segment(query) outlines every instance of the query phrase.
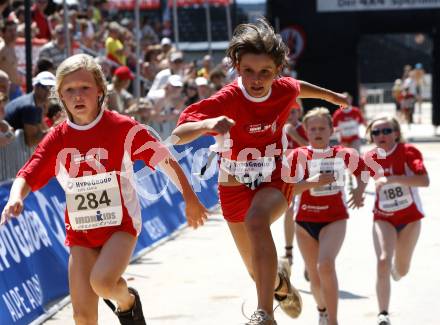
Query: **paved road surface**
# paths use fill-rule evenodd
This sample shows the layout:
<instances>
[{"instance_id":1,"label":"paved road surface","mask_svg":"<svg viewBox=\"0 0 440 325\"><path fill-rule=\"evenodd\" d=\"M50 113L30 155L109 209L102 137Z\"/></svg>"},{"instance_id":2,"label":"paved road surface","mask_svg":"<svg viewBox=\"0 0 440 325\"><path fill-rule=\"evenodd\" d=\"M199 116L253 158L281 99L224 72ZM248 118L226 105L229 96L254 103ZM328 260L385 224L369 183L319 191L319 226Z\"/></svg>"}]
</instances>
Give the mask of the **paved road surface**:
<instances>
[{"instance_id":1,"label":"paved road surface","mask_svg":"<svg viewBox=\"0 0 440 325\"><path fill-rule=\"evenodd\" d=\"M246 320L241 312L242 303L247 316L255 309L254 287L243 266L224 221L218 216L214 216L203 228L195 231L186 228L176 237L149 253L129 267L125 275L129 280L130 285L135 286L141 292L144 309L149 325L233 325L244 324ZM421 195L427 217L423 222L422 231L409 276L392 285L391 317L394 325L440 325L440 203L440 143L418 144L424 155L431 178L431 188L421 190ZM340 308L339 312L341 325L369 325L376 324L375 274L375 259L372 241L372 216L370 212L372 204L373 196L368 194L367 208L359 211L352 211L346 238L337 262L340 285ZM296 324L312 325L318 323L315 304L310 294L308 284L302 276L304 266L299 253L295 247L295 256L293 282L302 293L304 304L303 315L297 320L288 319L279 308L275 313L279 325ZM71 305L69 305L44 324L51 325L73 325ZM100 308L100 324L105 325L119 324L115 318L101 301ZM283 246L282 224L279 220L272 226L280 253Z\"/></svg>"}]
</instances>

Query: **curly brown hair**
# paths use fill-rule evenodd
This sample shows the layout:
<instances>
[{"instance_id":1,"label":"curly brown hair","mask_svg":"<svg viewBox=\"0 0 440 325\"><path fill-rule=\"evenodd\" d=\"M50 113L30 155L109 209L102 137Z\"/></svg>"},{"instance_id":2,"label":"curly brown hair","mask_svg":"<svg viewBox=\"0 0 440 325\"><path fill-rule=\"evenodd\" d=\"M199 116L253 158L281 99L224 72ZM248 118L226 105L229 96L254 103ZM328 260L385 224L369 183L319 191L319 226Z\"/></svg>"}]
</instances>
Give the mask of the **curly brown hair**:
<instances>
[{"instance_id":1,"label":"curly brown hair","mask_svg":"<svg viewBox=\"0 0 440 325\"><path fill-rule=\"evenodd\" d=\"M270 56L277 67L284 67L287 63L287 57L289 52L288 48L282 40L281 36L275 33L273 27L263 18L259 18L255 24L240 24L235 29L227 51L227 57L229 57L233 67L237 67L243 55L248 53L257 54L266 54Z\"/></svg>"}]
</instances>

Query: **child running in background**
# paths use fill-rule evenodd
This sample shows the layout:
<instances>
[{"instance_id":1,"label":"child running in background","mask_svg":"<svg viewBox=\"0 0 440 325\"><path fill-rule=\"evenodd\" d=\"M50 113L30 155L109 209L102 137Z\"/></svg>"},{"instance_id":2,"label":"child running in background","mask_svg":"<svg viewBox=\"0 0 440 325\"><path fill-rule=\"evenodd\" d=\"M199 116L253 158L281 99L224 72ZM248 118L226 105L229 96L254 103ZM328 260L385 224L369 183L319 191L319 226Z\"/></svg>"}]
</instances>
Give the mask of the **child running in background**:
<instances>
[{"instance_id":1,"label":"child running in background","mask_svg":"<svg viewBox=\"0 0 440 325\"><path fill-rule=\"evenodd\" d=\"M319 313L319 325L337 325L338 289L338 282L335 267L335 261L344 240L348 215L344 194L344 175L347 168L356 176L358 187L351 192L351 197L348 202L351 207L360 208L363 204L363 195L366 185L361 179L361 173L366 167L356 150L339 146L329 147L330 138L333 132L332 118L327 108L315 108L307 113L303 120L310 146L296 149L289 156L288 160L295 176L294 194L299 194L298 201L298 211L296 215L296 232L298 245L305 262L310 281L312 294L316 302Z\"/></svg>"},{"instance_id":2,"label":"child running in background","mask_svg":"<svg viewBox=\"0 0 440 325\"><path fill-rule=\"evenodd\" d=\"M361 139L359 135L359 129L361 124L366 125L363 115L360 109L352 105L352 98L349 93L345 92L346 95L350 104L348 107L341 107L334 112L333 117L333 123L334 127L339 139L340 144L345 147L355 149L359 154L361 147ZM353 182L350 174L348 177L348 187L350 191L353 186Z\"/></svg>"},{"instance_id":3,"label":"child running in background","mask_svg":"<svg viewBox=\"0 0 440 325\"><path fill-rule=\"evenodd\" d=\"M366 125L363 115L361 111L358 107L352 106L352 97L348 92L344 93L347 97L350 104L346 107L341 107L334 112L333 117L333 123L335 130L339 137L340 144L345 147L352 148L356 150L360 153L361 141L359 134L359 128L361 124Z\"/></svg>"},{"instance_id":4,"label":"child running in background","mask_svg":"<svg viewBox=\"0 0 440 325\"><path fill-rule=\"evenodd\" d=\"M56 93L66 111L68 119L52 129L44 138L26 164L18 173L1 216L1 224L22 213L24 200L29 193L42 187L55 175L66 193L65 223L66 227L66 245L70 248L69 265L69 284L74 320L77 325L98 324L98 297L117 301L116 313L121 324L145 325L139 293L133 288L127 287L126 281L121 277L129 262L142 226L140 206L134 185L133 164L134 160L142 160L151 168L160 166L182 192L186 205L186 214L190 225L196 227L204 222L207 212L194 193L181 168L166 148L151 136L145 128L130 118L106 109L104 105L107 90L105 78L101 69L89 55L79 54L70 57L61 63L57 70Z\"/></svg>"},{"instance_id":5,"label":"child running in background","mask_svg":"<svg viewBox=\"0 0 440 325\"><path fill-rule=\"evenodd\" d=\"M373 161L380 166L379 170L370 170L371 174L375 181L376 189L376 198L373 213L374 217L373 232L374 246L377 258L377 275L376 288L379 310L378 325L390 325L389 308L391 288L390 275L396 281L408 273L413 253L420 234L421 220L424 216L417 187L425 187L429 185L429 178L420 151L410 144L403 143L399 123L395 118L385 117L373 120L367 127L367 134L376 147L365 154L365 162Z\"/></svg>"},{"instance_id":6,"label":"child running in background","mask_svg":"<svg viewBox=\"0 0 440 325\"><path fill-rule=\"evenodd\" d=\"M229 135L228 144L221 152L219 174L219 197L223 213L239 252L250 275L255 282L258 300L257 310L251 316L248 325L276 325L273 314L273 298L278 301L283 311L291 317L296 318L300 314L302 306L299 294L291 285L288 274L282 271L277 271L277 256L270 225L284 213L291 201L292 195L292 184L285 183L281 178L282 146L282 130L297 97L323 99L338 105L347 105L345 96L289 77L279 77L286 60L288 50L281 38L265 20L259 20L254 24L241 24L235 30L227 52L230 59L239 76L236 81L226 86L209 98L189 106L181 113L177 128L172 132L178 139L177 144L185 144L205 134L215 135L220 134Z\"/></svg>"},{"instance_id":7,"label":"child running in background","mask_svg":"<svg viewBox=\"0 0 440 325\"><path fill-rule=\"evenodd\" d=\"M292 150L304 146L308 144L307 136L303 125L300 121L303 111L301 104L297 105L298 109L292 109L284 129L285 138L286 144L282 146ZM281 267L285 268L289 275L291 272L291 267L293 263L293 246L295 227L294 216L294 204L295 198L294 196L287 210L284 215L284 225L285 253L281 260Z\"/></svg>"}]
</instances>

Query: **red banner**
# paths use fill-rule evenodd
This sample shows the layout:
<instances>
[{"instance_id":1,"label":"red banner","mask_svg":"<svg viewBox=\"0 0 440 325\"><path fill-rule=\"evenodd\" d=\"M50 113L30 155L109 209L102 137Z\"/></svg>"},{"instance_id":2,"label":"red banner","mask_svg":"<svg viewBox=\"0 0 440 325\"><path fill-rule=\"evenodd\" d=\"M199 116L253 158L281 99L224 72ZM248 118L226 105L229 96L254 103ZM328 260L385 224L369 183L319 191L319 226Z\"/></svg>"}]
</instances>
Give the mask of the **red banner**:
<instances>
[{"instance_id":1,"label":"red banner","mask_svg":"<svg viewBox=\"0 0 440 325\"><path fill-rule=\"evenodd\" d=\"M108 8L118 9L123 10L134 10L136 1L134 0L108 0L107 3ZM139 5L140 9L145 10L149 10L160 9L160 0L139 0Z\"/></svg>"},{"instance_id":2,"label":"red banner","mask_svg":"<svg viewBox=\"0 0 440 325\"><path fill-rule=\"evenodd\" d=\"M232 4L232 0L182 0L176 0L176 3L178 7L194 6L200 6L205 5L206 1L207 2L211 5L217 5L224 6ZM168 0L168 7L172 7L174 2L173 0Z\"/></svg>"}]
</instances>

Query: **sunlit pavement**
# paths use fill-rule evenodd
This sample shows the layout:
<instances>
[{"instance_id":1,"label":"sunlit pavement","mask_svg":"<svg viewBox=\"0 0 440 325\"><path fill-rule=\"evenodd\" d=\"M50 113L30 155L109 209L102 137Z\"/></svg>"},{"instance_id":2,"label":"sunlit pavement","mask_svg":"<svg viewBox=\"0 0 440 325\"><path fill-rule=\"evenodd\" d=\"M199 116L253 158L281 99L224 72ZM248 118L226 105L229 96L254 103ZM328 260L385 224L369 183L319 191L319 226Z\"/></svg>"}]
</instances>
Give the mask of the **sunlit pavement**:
<instances>
[{"instance_id":1,"label":"sunlit pavement","mask_svg":"<svg viewBox=\"0 0 440 325\"><path fill-rule=\"evenodd\" d=\"M151 325L227 325L244 324L246 320L241 310L243 304L244 313L249 316L256 307L254 286L246 272L222 216L216 215L201 229L195 230L185 229L179 235L149 253L129 267L125 275L131 285L140 291L147 321ZM397 283L392 282L391 317L393 325L439 325L440 295L440 237L438 233L440 229L439 197L440 189L440 143L419 143L418 147L422 150L431 180L431 187L420 190L426 216L422 224L422 233L415 252L410 274ZM342 325L354 324L359 325L376 324L377 305L375 295L375 270L376 264L372 240L372 213L373 195L367 194L366 208L351 212L345 242L336 263L340 286L339 320ZM315 303L310 295L308 283L303 278L304 267L301 257L295 246L294 257L293 283L301 291L304 303L304 311L298 320L291 320L278 308L275 313L279 325L290 324L318 325ZM44 324L53 325L73 325L71 305L69 305ZM99 325L118 324L117 319L101 300ZM273 225L273 232L281 255L284 244L281 219ZM367 191L373 192L371 183Z\"/></svg>"}]
</instances>

